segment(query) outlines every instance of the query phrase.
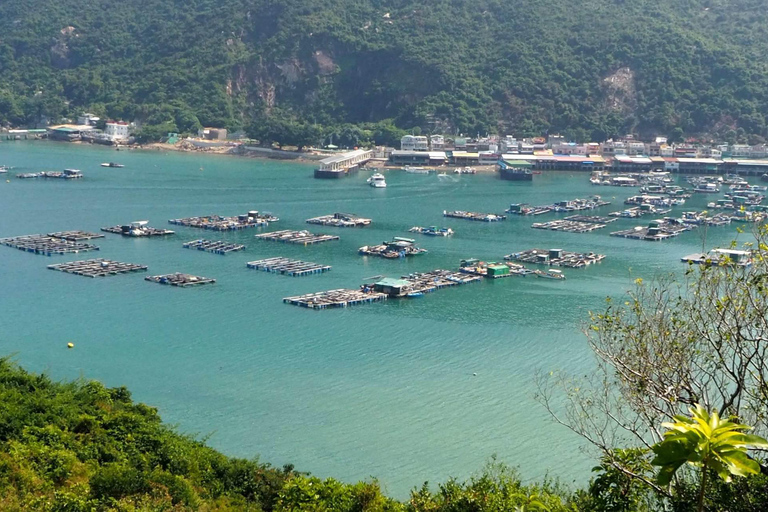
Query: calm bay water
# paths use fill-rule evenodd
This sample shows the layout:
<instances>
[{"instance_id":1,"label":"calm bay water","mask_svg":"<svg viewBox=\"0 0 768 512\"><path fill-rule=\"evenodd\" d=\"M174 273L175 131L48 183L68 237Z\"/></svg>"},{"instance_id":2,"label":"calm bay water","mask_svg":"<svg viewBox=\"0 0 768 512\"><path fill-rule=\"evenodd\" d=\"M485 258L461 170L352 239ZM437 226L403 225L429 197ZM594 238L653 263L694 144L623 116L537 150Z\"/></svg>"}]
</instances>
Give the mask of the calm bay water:
<instances>
[{"instance_id":1,"label":"calm bay water","mask_svg":"<svg viewBox=\"0 0 768 512\"><path fill-rule=\"evenodd\" d=\"M176 235L162 239L125 239L114 234L96 241L100 252L47 258L0 246L0 354L12 354L27 370L48 372L55 378L87 377L131 388L135 399L158 407L165 420L194 435L210 435L209 444L232 456L261 458L274 464L294 463L298 469L350 481L377 476L388 493L401 498L414 486L478 472L491 455L520 468L526 480L548 474L583 485L594 462L578 450L579 439L553 423L533 399L535 370L565 369L576 374L588 372L593 360L580 329L590 310L631 287L632 278L683 269L678 258L702 249L702 234L695 231L659 244L612 238L607 233L647 222L643 219L619 221L588 235L531 230L531 216L489 224L442 218L443 209L501 212L512 202L546 203L599 193L615 203L596 212L613 212L636 189L594 188L585 174L557 173L536 175L534 183L503 182L493 175L435 177L387 170L388 189L372 189L365 184L367 172L342 180L313 180L312 165L204 155L129 151L40 142L0 143L0 165L16 166L0 183L0 237L76 229L89 230L145 219L157 227L168 227L166 219L209 214L235 215L253 209L272 211L282 219L267 229L306 229L305 218L344 210L375 220L370 228L352 229L312 226L312 231L339 234L342 240L303 248L253 239L256 229L223 234L175 226ZM535 247L597 252L609 255L600 265L565 271L568 281L513 278L445 290L417 300L396 300L340 310L313 311L281 304L283 296L357 285L374 274L395 277L414 271L457 267L461 258L501 259L504 254ZM143 274L91 279L46 270L46 264L96 257L149 265L150 274L186 272L218 279L216 285L184 290L144 282ZM292 278L246 269L244 262L271 256L285 256L334 265L330 274ZM429 253L407 262L358 257L356 248L396 236L414 236ZM182 249L181 242L203 237L243 242L247 250L223 256ZM82 181L18 180L13 173L79 167L86 176ZM455 237L435 239L406 233L412 225L445 225L457 231ZM708 229L706 246L724 244L735 236L735 226ZM102 169L98 164L114 159L127 166L123 169ZM683 208L703 207L709 198L698 196ZM548 220L562 215L549 214L534 220Z\"/></svg>"}]
</instances>

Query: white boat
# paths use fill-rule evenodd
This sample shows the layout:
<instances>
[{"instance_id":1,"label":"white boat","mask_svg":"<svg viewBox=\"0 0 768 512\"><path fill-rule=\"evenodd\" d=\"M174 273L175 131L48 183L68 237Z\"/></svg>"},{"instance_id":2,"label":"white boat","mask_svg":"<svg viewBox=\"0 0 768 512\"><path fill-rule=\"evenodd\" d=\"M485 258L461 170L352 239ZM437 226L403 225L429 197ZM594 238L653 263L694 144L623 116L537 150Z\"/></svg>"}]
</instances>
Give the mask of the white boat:
<instances>
[{"instance_id":1,"label":"white boat","mask_svg":"<svg viewBox=\"0 0 768 512\"><path fill-rule=\"evenodd\" d=\"M413 167L406 165L404 168L405 172L410 173L423 174L427 174L431 171L429 169L422 167Z\"/></svg>"},{"instance_id":2,"label":"white boat","mask_svg":"<svg viewBox=\"0 0 768 512\"><path fill-rule=\"evenodd\" d=\"M387 184L386 185L385 177L379 173L375 173L367 179L367 183L372 187L377 188L386 188Z\"/></svg>"},{"instance_id":3,"label":"white boat","mask_svg":"<svg viewBox=\"0 0 768 512\"><path fill-rule=\"evenodd\" d=\"M697 184L694 189L694 192L701 193L720 193L720 186L716 183L709 183L705 183Z\"/></svg>"},{"instance_id":4,"label":"white boat","mask_svg":"<svg viewBox=\"0 0 768 512\"><path fill-rule=\"evenodd\" d=\"M565 280L566 278L562 271L555 269L550 269L546 272L540 271L536 271L537 277L542 278L560 280Z\"/></svg>"},{"instance_id":5,"label":"white boat","mask_svg":"<svg viewBox=\"0 0 768 512\"><path fill-rule=\"evenodd\" d=\"M123 168L124 166L125 165L113 162L108 162L110 163L103 163L102 162L101 167L116 168Z\"/></svg>"}]
</instances>

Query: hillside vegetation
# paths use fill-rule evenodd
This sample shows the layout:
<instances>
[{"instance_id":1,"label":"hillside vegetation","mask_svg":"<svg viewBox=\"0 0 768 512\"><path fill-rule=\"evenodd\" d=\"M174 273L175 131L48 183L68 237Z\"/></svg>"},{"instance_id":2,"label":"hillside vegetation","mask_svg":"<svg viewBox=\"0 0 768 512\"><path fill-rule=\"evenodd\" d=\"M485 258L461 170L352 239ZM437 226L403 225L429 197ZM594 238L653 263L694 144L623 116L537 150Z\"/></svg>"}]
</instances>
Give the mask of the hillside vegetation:
<instances>
[{"instance_id":1,"label":"hillside vegetation","mask_svg":"<svg viewBox=\"0 0 768 512\"><path fill-rule=\"evenodd\" d=\"M50 0L18 0L0 3L0 123L25 124L44 114L53 119L89 110L101 115L143 121L146 125L190 131L202 124L246 129L264 138L278 138L286 123L301 125L308 138L344 131L344 125L355 124L386 140L395 127L467 134L491 132L531 135L559 131L576 140L604 138L632 130L645 134L668 134L678 127L686 134L708 133L733 140L768 136L768 65L763 57L768 49L768 13L760 0L682 0L674 2L647 0L514 0L440 0L417 2L410 0L227 0L164 0L61 2Z\"/></svg>"},{"instance_id":2,"label":"hillside vegetation","mask_svg":"<svg viewBox=\"0 0 768 512\"><path fill-rule=\"evenodd\" d=\"M36 510L56 512L204 510L209 511L264 511L415 512L464 510L479 499L491 510L509 510L538 502L552 512L573 510L562 493L552 486L522 485L514 473L497 464L466 484L450 480L433 494L427 486L414 491L408 504L384 497L376 481L345 484L331 478L324 480L294 471L290 465L278 470L258 461L229 458L163 424L154 408L132 402L129 391L124 388L106 388L96 381L54 382L44 375L29 374L6 359L0 359L0 508L3 512Z\"/></svg>"}]
</instances>

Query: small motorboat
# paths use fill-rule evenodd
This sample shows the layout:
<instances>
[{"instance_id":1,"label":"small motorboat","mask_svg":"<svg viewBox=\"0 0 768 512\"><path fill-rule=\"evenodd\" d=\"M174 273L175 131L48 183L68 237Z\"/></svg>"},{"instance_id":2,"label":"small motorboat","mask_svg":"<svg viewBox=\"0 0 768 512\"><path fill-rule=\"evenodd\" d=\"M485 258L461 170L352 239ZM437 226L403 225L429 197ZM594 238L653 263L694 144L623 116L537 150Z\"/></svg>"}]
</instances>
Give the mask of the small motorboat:
<instances>
[{"instance_id":1,"label":"small motorboat","mask_svg":"<svg viewBox=\"0 0 768 512\"><path fill-rule=\"evenodd\" d=\"M125 165L113 162L109 162L107 163L103 163L102 162L101 167L116 168L123 168L124 166Z\"/></svg>"},{"instance_id":2,"label":"small motorboat","mask_svg":"<svg viewBox=\"0 0 768 512\"><path fill-rule=\"evenodd\" d=\"M550 269L545 272L541 271L535 271L537 277L542 278L560 280L565 280L566 278L562 271L555 269Z\"/></svg>"},{"instance_id":3,"label":"small motorboat","mask_svg":"<svg viewBox=\"0 0 768 512\"><path fill-rule=\"evenodd\" d=\"M372 187L377 188L386 188L387 186L385 178L381 173L375 173L367 179L367 183Z\"/></svg>"},{"instance_id":4,"label":"small motorboat","mask_svg":"<svg viewBox=\"0 0 768 512\"><path fill-rule=\"evenodd\" d=\"M415 292L411 292L406 294L407 297L410 298L419 298L424 296L424 293L419 291Z\"/></svg>"}]
</instances>

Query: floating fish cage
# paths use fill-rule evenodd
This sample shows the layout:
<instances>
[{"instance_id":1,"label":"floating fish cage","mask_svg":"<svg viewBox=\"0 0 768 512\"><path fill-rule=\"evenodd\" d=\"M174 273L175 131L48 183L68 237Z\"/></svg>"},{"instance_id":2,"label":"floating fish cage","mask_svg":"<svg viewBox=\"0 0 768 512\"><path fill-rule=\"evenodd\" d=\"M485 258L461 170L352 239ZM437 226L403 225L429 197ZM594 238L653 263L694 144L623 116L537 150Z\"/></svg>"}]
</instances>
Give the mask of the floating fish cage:
<instances>
[{"instance_id":1,"label":"floating fish cage","mask_svg":"<svg viewBox=\"0 0 768 512\"><path fill-rule=\"evenodd\" d=\"M88 260L76 261L52 265L47 266L49 269L87 277L103 277L147 270L148 266L129 263L118 262L106 259L92 259Z\"/></svg>"}]
</instances>

